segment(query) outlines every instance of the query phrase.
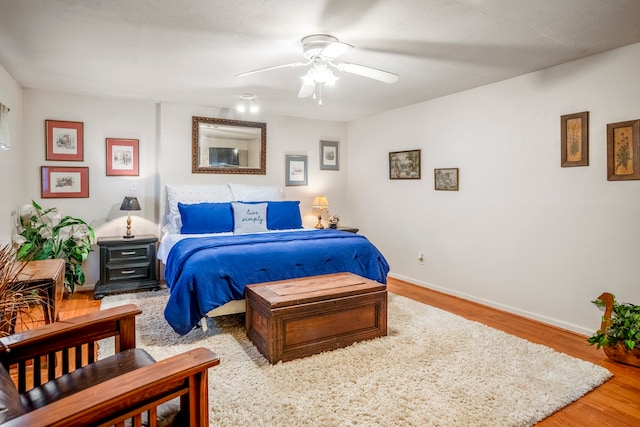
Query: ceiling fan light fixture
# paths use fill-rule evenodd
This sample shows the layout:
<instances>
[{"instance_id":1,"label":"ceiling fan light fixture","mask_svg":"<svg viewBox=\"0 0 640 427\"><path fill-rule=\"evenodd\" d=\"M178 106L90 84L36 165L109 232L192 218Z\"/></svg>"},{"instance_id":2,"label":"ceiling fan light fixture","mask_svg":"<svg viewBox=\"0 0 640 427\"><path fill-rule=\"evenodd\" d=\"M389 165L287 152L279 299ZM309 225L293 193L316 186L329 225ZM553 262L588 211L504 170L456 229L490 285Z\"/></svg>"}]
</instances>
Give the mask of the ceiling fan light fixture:
<instances>
[{"instance_id":1,"label":"ceiling fan light fixture","mask_svg":"<svg viewBox=\"0 0 640 427\"><path fill-rule=\"evenodd\" d=\"M322 84L326 86L330 86L334 85L339 78L333 74L332 70L328 67L326 62L322 61L316 61L310 69L301 77L304 85L313 85L317 83Z\"/></svg>"},{"instance_id":2,"label":"ceiling fan light fixture","mask_svg":"<svg viewBox=\"0 0 640 427\"><path fill-rule=\"evenodd\" d=\"M335 77L331 71L326 67L325 63L324 66L319 66L315 68L314 73L314 80L318 83L325 83L333 78L335 81Z\"/></svg>"},{"instance_id":3,"label":"ceiling fan light fixture","mask_svg":"<svg viewBox=\"0 0 640 427\"><path fill-rule=\"evenodd\" d=\"M309 69L301 79L303 80L303 84L308 86L316 84L315 83L314 75L314 71L313 69Z\"/></svg>"},{"instance_id":4,"label":"ceiling fan light fixture","mask_svg":"<svg viewBox=\"0 0 640 427\"><path fill-rule=\"evenodd\" d=\"M334 86L339 77L335 76L331 70L327 70L329 74L329 76L326 81L325 84L325 86Z\"/></svg>"}]
</instances>

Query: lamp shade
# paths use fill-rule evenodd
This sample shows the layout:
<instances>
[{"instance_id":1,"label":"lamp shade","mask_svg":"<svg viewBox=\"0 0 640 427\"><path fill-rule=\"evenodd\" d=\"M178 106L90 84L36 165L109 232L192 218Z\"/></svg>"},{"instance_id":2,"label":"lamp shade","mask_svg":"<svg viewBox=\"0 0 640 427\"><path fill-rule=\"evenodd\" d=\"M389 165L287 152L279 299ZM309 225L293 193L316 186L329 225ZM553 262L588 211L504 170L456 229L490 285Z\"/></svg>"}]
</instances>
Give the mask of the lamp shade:
<instances>
[{"instance_id":1,"label":"lamp shade","mask_svg":"<svg viewBox=\"0 0 640 427\"><path fill-rule=\"evenodd\" d=\"M141 210L141 208L139 203L136 197L125 197L121 205L120 210L127 211Z\"/></svg>"},{"instance_id":2,"label":"lamp shade","mask_svg":"<svg viewBox=\"0 0 640 427\"><path fill-rule=\"evenodd\" d=\"M316 196L313 201L312 206L314 208L318 208L322 209L327 208L330 206L328 201L326 197L324 196Z\"/></svg>"}]
</instances>

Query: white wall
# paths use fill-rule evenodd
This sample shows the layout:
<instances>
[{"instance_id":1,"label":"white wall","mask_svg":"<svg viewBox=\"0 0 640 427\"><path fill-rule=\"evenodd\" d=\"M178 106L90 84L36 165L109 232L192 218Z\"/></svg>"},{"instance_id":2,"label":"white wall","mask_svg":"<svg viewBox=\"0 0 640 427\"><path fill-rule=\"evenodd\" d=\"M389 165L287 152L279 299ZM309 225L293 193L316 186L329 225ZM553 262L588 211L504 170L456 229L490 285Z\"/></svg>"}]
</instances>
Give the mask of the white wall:
<instances>
[{"instance_id":1,"label":"white wall","mask_svg":"<svg viewBox=\"0 0 640 427\"><path fill-rule=\"evenodd\" d=\"M155 104L150 102L97 98L32 89L24 89L25 107L24 124L25 156L22 174L24 183L23 203L29 203L32 198L45 207L58 207L63 214L83 218L96 228L116 218L127 214L118 210L125 196L137 196L141 206L140 216L153 220L156 215L153 208L156 173L155 166L156 149ZM46 119L84 122L84 160L80 162L70 161L45 161L45 123ZM89 198L77 198L61 199L55 198L41 199L40 166L89 167ZM139 176L131 177L106 176L106 138L127 138L139 140Z\"/></svg>"},{"instance_id":2,"label":"white wall","mask_svg":"<svg viewBox=\"0 0 640 427\"><path fill-rule=\"evenodd\" d=\"M640 43L627 47L491 85L407 107L349 124L349 167L348 192L351 218L388 258L393 276L518 313L589 335L599 326L600 312L589 302L605 290L615 293L619 300L640 303L640 181L607 182L606 159L606 124L640 118ZM560 168L560 115L590 111L590 167ZM388 180L388 152L393 151L422 148L422 180ZM460 190L456 192L434 191L433 168L460 167ZM417 252L424 252L426 261L422 266L417 261Z\"/></svg>"},{"instance_id":3,"label":"white wall","mask_svg":"<svg viewBox=\"0 0 640 427\"><path fill-rule=\"evenodd\" d=\"M13 224L11 213L17 210L20 203L22 191L21 167L23 148L22 126L23 106L22 89L9 73L0 65L0 102L10 108L8 115L9 121L9 128L12 148L8 150L0 150L0 181L4 185L0 185L0 245L8 243L11 239Z\"/></svg>"},{"instance_id":4,"label":"white wall","mask_svg":"<svg viewBox=\"0 0 640 427\"><path fill-rule=\"evenodd\" d=\"M24 89L24 159L22 163L22 175L23 189L20 202L25 205L34 200L44 208L58 207L62 214L80 218L88 222L94 229L97 236L124 234L126 226L125 217L126 213L118 210L125 196L137 196L142 210L136 213L140 220L133 219L131 231L135 234L157 234L156 183L156 111L154 103L148 102L90 97L33 89ZM80 162L70 161L45 161L45 123L46 119L83 122L84 159ZM89 167L89 198L41 198L41 166ZM139 176L133 177L106 176L106 138L127 138L139 140ZM85 266L86 286L93 286L99 277L99 258L97 252L92 252Z\"/></svg>"},{"instance_id":5,"label":"white wall","mask_svg":"<svg viewBox=\"0 0 640 427\"><path fill-rule=\"evenodd\" d=\"M337 213L346 212L348 204L346 196L347 178L346 154L347 124L343 122L322 121L270 115L238 115L233 111L219 108L176 104L164 104L160 105L161 127L159 134L161 139L158 169L160 180L160 188L175 184L214 184L237 183L255 185L285 186L285 181L285 155L307 155L308 186L289 186L285 187L285 198L291 200L300 200L304 225L315 226L316 219L310 206L315 195L326 195L331 205L330 211ZM263 122L267 123L267 156L266 175L191 174L191 149L192 144L191 121L193 116L212 117ZM319 170L319 146L320 140L340 141L340 171ZM165 212L165 198L163 193L161 212Z\"/></svg>"},{"instance_id":6,"label":"white wall","mask_svg":"<svg viewBox=\"0 0 640 427\"><path fill-rule=\"evenodd\" d=\"M307 225L315 224L310 205L313 197L319 193L326 194L336 210L346 209L346 163L337 171L319 171L319 140L341 141L341 152L346 157L347 123L307 120L278 116L256 116L236 117L227 110L217 108L91 97L33 89L24 89L24 161L16 163L15 179L21 186L22 191L13 195L18 206L35 200L44 207L58 207L63 214L81 218L93 225L98 237L124 234L126 213L118 210L124 196L136 196L140 202L142 210L133 215L132 234L159 234L161 222L164 218L165 184L243 183L247 184L284 186L284 154L308 155L309 185L304 187L285 187L286 199L301 200L302 217ZM191 119L193 115L260 121L267 122L267 175L220 175L191 173ZM45 123L46 119L84 122L84 160L80 162L54 162L45 160ZM40 168L44 166L89 166L89 198L40 199ZM106 176L106 137L139 139L140 177L122 177ZM99 260L97 252L93 252L85 266L87 277L86 286L93 286L99 277Z\"/></svg>"}]
</instances>

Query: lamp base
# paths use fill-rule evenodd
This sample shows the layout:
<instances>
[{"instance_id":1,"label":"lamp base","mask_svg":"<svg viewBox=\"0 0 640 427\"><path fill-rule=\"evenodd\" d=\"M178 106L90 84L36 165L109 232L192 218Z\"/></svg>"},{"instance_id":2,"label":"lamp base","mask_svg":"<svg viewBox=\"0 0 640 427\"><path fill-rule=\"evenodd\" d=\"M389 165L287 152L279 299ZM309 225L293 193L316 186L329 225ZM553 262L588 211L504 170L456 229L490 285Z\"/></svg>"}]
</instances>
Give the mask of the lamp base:
<instances>
[{"instance_id":1,"label":"lamp base","mask_svg":"<svg viewBox=\"0 0 640 427\"><path fill-rule=\"evenodd\" d=\"M326 228L322 225L321 221L322 215L318 215L318 222L315 226L316 229L322 229Z\"/></svg>"},{"instance_id":2,"label":"lamp base","mask_svg":"<svg viewBox=\"0 0 640 427\"><path fill-rule=\"evenodd\" d=\"M126 235L123 236L124 239L130 239L135 237L135 236L131 234L131 220L130 211L128 214L127 220Z\"/></svg>"}]
</instances>

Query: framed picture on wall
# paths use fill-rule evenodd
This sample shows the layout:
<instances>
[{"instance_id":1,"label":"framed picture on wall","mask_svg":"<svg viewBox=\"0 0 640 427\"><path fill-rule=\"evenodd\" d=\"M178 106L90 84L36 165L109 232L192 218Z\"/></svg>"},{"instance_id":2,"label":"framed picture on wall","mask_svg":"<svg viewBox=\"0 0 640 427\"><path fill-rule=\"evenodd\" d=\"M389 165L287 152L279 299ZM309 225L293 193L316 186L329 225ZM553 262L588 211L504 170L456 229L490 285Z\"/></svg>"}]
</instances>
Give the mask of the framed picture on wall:
<instances>
[{"instance_id":1,"label":"framed picture on wall","mask_svg":"<svg viewBox=\"0 0 640 427\"><path fill-rule=\"evenodd\" d=\"M306 186L308 173L307 170L307 156L291 155L286 155L285 158L286 169L285 174L285 186Z\"/></svg>"},{"instance_id":2,"label":"framed picture on wall","mask_svg":"<svg viewBox=\"0 0 640 427\"><path fill-rule=\"evenodd\" d=\"M139 176L139 139L134 139L106 138L106 176Z\"/></svg>"},{"instance_id":3,"label":"framed picture on wall","mask_svg":"<svg viewBox=\"0 0 640 427\"><path fill-rule=\"evenodd\" d=\"M589 146L589 112L580 112L561 116L561 167L585 166L589 166L589 154L588 150Z\"/></svg>"},{"instance_id":4,"label":"framed picture on wall","mask_svg":"<svg viewBox=\"0 0 640 427\"><path fill-rule=\"evenodd\" d=\"M339 142L325 141L320 141L320 170L339 170Z\"/></svg>"},{"instance_id":5,"label":"framed picture on wall","mask_svg":"<svg viewBox=\"0 0 640 427\"><path fill-rule=\"evenodd\" d=\"M78 122L49 120L45 120L46 158L46 160L63 161L83 161L83 122Z\"/></svg>"},{"instance_id":6,"label":"framed picture on wall","mask_svg":"<svg viewBox=\"0 0 640 427\"><path fill-rule=\"evenodd\" d=\"M53 167L41 166L41 198L85 198L89 197L89 167Z\"/></svg>"},{"instance_id":7,"label":"framed picture on wall","mask_svg":"<svg viewBox=\"0 0 640 427\"><path fill-rule=\"evenodd\" d=\"M434 182L435 190L450 191L458 191L459 173L459 168L441 168L439 169L434 169Z\"/></svg>"},{"instance_id":8,"label":"framed picture on wall","mask_svg":"<svg viewBox=\"0 0 640 427\"><path fill-rule=\"evenodd\" d=\"M630 180L640 180L640 120L629 121L607 124L607 178L609 181Z\"/></svg>"},{"instance_id":9,"label":"framed picture on wall","mask_svg":"<svg viewBox=\"0 0 640 427\"><path fill-rule=\"evenodd\" d=\"M392 152L389 153L389 179L421 179L421 167L420 163L421 159L421 149L416 150Z\"/></svg>"}]
</instances>

